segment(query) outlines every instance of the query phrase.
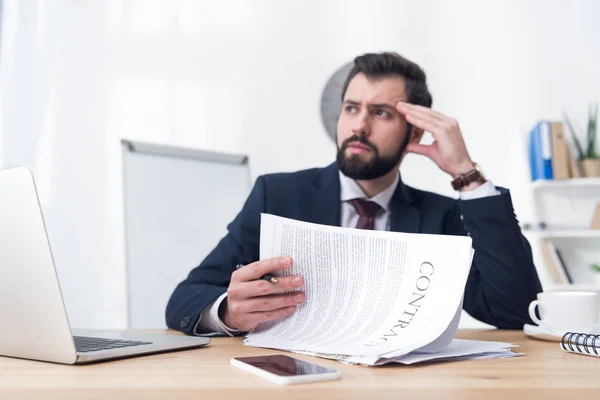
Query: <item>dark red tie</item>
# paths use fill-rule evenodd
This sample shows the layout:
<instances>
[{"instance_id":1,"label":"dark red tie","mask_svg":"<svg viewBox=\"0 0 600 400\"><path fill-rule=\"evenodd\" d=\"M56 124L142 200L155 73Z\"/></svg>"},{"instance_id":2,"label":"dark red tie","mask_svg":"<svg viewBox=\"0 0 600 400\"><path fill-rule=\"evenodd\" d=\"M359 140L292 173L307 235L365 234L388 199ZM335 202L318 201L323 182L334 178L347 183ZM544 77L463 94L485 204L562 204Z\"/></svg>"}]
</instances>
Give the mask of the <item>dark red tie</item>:
<instances>
[{"instance_id":1,"label":"dark red tie","mask_svg":"<svg viewBox=\"0 0 600 400\"><path fill-rule=\"evenodd\" d=\"M356 228L361 229L374 230L375 217L380 207L377 203L370 201L362 199L354 199L350 201L354 207L359 215L359 219Z\"/></svg>"}]
</instances>

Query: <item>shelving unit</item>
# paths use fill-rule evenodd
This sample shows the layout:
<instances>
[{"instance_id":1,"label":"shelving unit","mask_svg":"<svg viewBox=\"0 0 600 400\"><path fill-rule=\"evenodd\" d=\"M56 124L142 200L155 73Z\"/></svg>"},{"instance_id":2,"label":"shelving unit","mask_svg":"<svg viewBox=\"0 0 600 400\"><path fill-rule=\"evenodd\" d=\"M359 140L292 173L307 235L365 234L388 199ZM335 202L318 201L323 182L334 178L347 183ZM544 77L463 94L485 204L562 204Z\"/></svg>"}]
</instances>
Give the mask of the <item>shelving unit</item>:
<instances>
[{"instance_id":1,"label":"shelving unit","mask_svg":"<svg viewBox=\"0 0 600 400\"><path fill-rule=\"evenodd\" d=\"M596 206L600 201L600 178L574 178L563 180L537 180L531 184L535 216L535 229L527 232L533 234L532 247L537 248L536 265L543 262L551 282L543 282L545 290L589 290L600 291L600 275L592 271L590 267L591 263L600 263L600 230L591 230L591 222ZM572 283L566 281L570 276ZM565 268L568 273L562 273Z\"/></svg>"},{"instance_id":2,"label":"shelving unit","mask_svg":"<svg viewBox=\"0 0 600 400\"><path fill-rule=\"evenodd\" d=\"M596 205L600 200L600 178L576 178L565 180L538 180L532 183L532 190L536 222L538 229L543 225L542 232L549 237L556 235L565 235L571 237L596 237L597 233L590 229L592 218ZM573 231L582 231L579 234Z\"/></svg>"},{"instance_id":3,"label":"shelving unit","mask_svg":"<svg viewBox=\"0 0 600 400\"><path fill-rule=\"evenodd\" d=\"M568 189L593 188L600 188L600 178L571 178L573 179L557 180L537 180L532 183L532 188L537 191L544 190Z\"/></svg>"}]
</instances>

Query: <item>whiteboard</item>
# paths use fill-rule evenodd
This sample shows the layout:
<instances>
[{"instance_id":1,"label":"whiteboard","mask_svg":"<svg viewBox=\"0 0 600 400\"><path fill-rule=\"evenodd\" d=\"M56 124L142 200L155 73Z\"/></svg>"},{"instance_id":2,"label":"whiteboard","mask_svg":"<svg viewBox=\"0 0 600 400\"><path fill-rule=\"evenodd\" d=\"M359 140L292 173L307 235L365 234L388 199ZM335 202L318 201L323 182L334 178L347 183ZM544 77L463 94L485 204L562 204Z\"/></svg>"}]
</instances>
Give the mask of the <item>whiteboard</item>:
<instances>
[{"instance_id":1,"label":"whiteboard","mask_svg":"<svg viewBox=\"0 0 600 400\"><path fill-rule=\"evenodd\" d=\"M122 140L123 162L125 242L127 274L128 328L165 328L165 309L169 298L178 283L187 277L188 272L202 261L226 233L226 228L241 209L252 188L247 156L206 151Z\"/></svg>"}]
</instances>

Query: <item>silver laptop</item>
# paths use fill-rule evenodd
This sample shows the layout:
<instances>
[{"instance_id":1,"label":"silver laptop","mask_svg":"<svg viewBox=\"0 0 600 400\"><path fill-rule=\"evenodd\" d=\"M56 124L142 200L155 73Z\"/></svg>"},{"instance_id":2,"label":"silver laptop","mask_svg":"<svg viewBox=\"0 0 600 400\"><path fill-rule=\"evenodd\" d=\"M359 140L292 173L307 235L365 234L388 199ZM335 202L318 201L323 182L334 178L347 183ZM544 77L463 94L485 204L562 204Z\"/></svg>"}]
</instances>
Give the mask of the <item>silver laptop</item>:
<instances>
[{"instance_id":1,"label":"silver laptop","mask_svg":"<svg viewBox=\"0 0 600 400\"><path fill-rule=\"evenodd\" d=\"M211 341L207 338L157 333L138 333L123 331L72 330L68 321L33 177L27 168L19 167L0 171L0 356L14 357L69 364L79 364L151 353L193 348L205 346Z\"/></svg>"}]
</instances>

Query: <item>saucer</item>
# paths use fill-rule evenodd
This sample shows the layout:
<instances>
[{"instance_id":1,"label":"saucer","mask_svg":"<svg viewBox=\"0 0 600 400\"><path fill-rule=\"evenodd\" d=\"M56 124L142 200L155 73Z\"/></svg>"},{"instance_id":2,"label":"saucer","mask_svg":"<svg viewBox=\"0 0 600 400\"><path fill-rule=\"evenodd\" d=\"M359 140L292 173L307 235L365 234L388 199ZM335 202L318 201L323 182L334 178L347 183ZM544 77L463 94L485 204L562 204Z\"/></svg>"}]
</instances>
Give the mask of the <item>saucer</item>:
<instances>
[{"instance_id":1,"label":"saucer","mask_svg":"<svg viewBox=\"0 0 600 400\"><path fill-rule=\"evenodd\" d=\"M529 324L525 324L523 328L524 333L529 336L537 339L558 342L560 342L563 335L569 331L557 332L553 331L548 328L544 326L533 325ZM582 333L595 334L600 334L600 326L597 326L588 332L584 332Z\"/></svg>"},{"instance_id":2,"label":"saucer","mask_svg":"<svg viewBox=\"0 0 600 400\"><path fill-rule=\"evenodd\" d=\"M550 330L544 326L533 325L529 324L525 324L523 328L524 333L529 336L537 339L551 341L560 342L562 337L565 332L560 333L554 332Z\"/></svg>"}]
</instances>

